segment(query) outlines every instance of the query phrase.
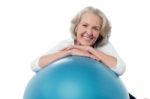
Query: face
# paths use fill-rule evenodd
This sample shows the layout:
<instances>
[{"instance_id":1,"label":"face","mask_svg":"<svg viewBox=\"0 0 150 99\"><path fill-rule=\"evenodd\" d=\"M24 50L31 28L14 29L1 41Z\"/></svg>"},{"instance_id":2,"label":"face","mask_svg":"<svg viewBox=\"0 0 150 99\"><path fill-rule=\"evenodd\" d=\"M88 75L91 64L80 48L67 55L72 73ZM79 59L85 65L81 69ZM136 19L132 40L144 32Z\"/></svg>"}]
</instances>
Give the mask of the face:
<instances>
[{"instance_id":1,"label":"face","mask_svg":"<svg viewBox=\"0 0 150 99\"><path fill-rule=\"evenodd\" d=\"M98 38L100 34L100 30L102 22L101 18L98 16L92 13L86 13L82 16L81 20L77 26L75 30L77 39L77 44L82 45L88 46L92 46L96 41Z\"/></svg>"}]
</instances>

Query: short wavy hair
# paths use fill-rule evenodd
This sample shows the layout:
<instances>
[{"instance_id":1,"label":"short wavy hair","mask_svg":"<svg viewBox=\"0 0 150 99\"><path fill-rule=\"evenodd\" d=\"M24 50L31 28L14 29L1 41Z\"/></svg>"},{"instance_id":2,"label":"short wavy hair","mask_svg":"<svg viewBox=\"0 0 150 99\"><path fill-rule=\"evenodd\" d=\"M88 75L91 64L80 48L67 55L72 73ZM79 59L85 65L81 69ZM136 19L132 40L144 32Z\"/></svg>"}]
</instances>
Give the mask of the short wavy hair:
<instances>
[{"instance_id":1,"label":"short wavy hair","mask_svg":"<svg viewBox=\"0 0 150 99\"><path fill-rule=\"evenodd\" d=\"M72 20L71 23L71 28L70 28L72 35L73 39L76 40L76 34L75 30L77 26L80 22L82 17L85 13L92 13L100 17L101 20L102 18L102 25L100 30L100 34L98 38L94 44L93 46L96 47L105 45L109 40L110 35L111 31L111 27L110 23L108 19L103 12L98 9L97 9L93 7L87 7L85 8L78 13L77 14Z\"/></svg>"}]
</instances>

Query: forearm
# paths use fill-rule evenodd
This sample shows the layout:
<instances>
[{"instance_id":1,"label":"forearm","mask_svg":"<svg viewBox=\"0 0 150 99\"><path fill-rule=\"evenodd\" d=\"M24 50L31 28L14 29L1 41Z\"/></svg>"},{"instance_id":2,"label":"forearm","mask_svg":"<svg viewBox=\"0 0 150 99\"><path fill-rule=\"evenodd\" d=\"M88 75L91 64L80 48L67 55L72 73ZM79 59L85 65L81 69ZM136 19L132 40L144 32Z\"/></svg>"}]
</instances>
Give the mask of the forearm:
<instances>
[{"instance_id":1,"label":"forearm","mask_svg":"<svg viewBox=\"0 0 150 99\"><path fill-rule=\"evenodd\" d=\"M91 50L90 48L90 51L93 55L97 57L98 59L99 60L106 65L111 68L114 68L117 64L117 58L113 56L108 55L100 51L96 50L92 48Z\"/></svg>"},{"instance_id":2,"label":"forearm","mask_svg":"<svg viewBox=\"0 0 150 99\"><path fill-rule=\"evenodd\" d=\"M42 56L39 60L38 65L43 68L48 65L48 64L53 62L54 61L69 55L71 54L67 51L60 51L55 53L54 54Z\"/></svg>"}]
</instances>

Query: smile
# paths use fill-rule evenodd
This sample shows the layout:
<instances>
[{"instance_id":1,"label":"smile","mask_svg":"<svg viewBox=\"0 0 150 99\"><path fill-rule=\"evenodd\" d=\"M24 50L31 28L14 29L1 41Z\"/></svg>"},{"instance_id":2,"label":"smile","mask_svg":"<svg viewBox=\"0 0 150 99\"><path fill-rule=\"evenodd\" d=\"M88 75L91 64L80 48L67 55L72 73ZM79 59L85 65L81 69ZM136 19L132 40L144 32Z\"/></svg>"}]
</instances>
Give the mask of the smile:
<instances>
[{"instance_id":1,"label":"smile","mask_svg":"<svg viewBox=\"0 0 150 99\"><path fill-rule=\"evenodd\" d=\"M86 40L92 40L93 38L94 37L84 36L82 37Z\"/></svg>"}]
</instances>

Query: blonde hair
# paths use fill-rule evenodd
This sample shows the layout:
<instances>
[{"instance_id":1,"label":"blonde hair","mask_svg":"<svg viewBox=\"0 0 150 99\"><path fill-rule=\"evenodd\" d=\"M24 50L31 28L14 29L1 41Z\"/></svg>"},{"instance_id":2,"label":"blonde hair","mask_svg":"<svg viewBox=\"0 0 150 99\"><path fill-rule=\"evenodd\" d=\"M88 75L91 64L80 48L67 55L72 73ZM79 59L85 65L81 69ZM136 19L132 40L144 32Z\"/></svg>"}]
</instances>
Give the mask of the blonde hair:
<instances>
[{"instance_id":1,"label":"blonde hair","mask_svg":"<svg viewBox=\"0 0 150 99\"><path fill-rule=\"evenodd\" d=\"M97 40L93 46L96 47L105 45L108 41L110 36L111 28L110 22L109 21L103 12L98 9L91 7L87 7L85 8L78 13L72 20L71 22L71 26L70 30L71 29L72 36L76 41L76 34L75 30L77 26L81 20L82 16L86 13L89 12L94 14L100 17L101 20L102 18L102 25L100 31L100 35Z\"/></svg>"}]
</instances>

